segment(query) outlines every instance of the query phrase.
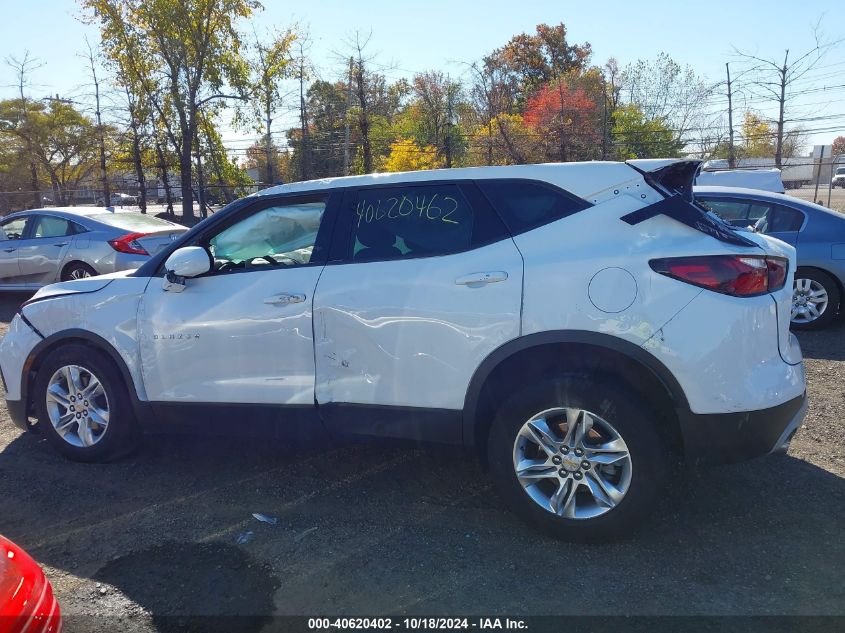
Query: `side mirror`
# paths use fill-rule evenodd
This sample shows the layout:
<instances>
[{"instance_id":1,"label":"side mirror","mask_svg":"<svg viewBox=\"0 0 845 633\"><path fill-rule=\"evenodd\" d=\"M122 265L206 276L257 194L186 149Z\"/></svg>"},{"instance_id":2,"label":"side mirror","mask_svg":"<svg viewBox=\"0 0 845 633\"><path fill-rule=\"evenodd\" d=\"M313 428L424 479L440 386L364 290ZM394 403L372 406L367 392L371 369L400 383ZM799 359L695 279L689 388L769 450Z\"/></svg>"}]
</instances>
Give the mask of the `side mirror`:
<instances>
[{"instance_id":1,"label":"side mirror","mask_svg":"<svg viewBox=\"0 0 845 633\"><path fill-rule=\"evenodd\" d=\"M210 272L212 265L211 258L207 250L201 247L192 246L177 249L167 259L165 263L165 280L163 286L163 290L181 292L185 287L185 279L195 277Z\"/></svg>"}]
</instances>

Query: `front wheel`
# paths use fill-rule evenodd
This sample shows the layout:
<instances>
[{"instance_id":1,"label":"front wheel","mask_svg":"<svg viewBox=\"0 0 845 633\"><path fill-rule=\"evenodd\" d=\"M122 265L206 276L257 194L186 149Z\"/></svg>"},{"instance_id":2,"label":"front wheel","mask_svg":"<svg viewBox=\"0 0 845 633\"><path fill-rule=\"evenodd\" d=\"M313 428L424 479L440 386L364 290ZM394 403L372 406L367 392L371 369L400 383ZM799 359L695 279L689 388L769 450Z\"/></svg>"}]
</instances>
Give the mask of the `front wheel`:
<instances>
[{"instance_id":1,"label":"front wheel","mask_svg":"<svg viewBox=\"0 0 845 633\"><path fill-rule=\"evenodd\" d=\"M50 444L64 456L75 461L92 462L106 461L132 450L135 443L135 422L126 388L113 361L98 350L78 344L69 344L52 351L41 365L35 381L32 394L40 429Z\"/></svg>"},{"instance_id":2,"label":"front wheel","mask_svg":"<svg viewBox=\"0 0 845 633\"><path fill-rule=\"evenodd\" d=\"M510 396L499 409L490 434L488 452L492 475L499 492L514 511L529 523L558 538L584 542L613 540L627 536L648 511L663 486L670 458L667 446L658 430L654 414L641 399L629 394L627 387L611 379L569 376L527 387Z\"/></svg>"}]
</instances>

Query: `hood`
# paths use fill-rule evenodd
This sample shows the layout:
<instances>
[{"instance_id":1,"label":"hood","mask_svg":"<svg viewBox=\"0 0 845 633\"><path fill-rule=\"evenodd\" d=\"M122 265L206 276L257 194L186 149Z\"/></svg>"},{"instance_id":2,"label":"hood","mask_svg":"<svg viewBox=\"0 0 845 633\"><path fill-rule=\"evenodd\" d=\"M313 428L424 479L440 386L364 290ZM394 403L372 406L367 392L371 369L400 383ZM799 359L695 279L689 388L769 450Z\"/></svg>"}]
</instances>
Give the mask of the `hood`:
<instances>
[{"instance_id":1,"label":"hood","mask_svg":"<svg viewBox=\"0 0 845 633\"><path fill-rule=\"evenodd\" d=\"M111 273L83 279L72 280L48 285L38 290L32 298L25 302L25 305L37 301L58 296L73 294L90 293L98 291L104 288L114 280L120 278L124 278L134 271L129 270Z\"/></svg>"}]
</instances>

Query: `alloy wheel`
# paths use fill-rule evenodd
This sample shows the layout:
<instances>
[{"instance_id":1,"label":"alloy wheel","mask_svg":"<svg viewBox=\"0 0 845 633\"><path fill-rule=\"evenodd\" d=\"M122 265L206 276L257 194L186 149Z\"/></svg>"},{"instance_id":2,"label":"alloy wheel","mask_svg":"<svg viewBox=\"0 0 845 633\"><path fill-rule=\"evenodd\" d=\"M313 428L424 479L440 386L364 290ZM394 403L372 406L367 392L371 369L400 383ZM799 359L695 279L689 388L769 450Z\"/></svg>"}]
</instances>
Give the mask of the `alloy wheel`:
<instances>
[{"instance_id":1,"label":"alloy wheel","mask_svg":"<svg viewBox=\"0 0 845 633\"><path fill-rule=\"evenodd\" d=\"M88 270L81 268L76 268L71 271L69 275L70 279L80 279L89 278L93 276Z\"/></svg>"},{"instance_id":2,"label":"alloy wheel","mask_svg":"<svg viewBox=\"0 0 845 633\"><path fill-rule=\"evenodd\" d=\"M594 413L579 408L555 408L540 412L524 423L517 434L513 449L513 465L518 482L533 501L549 512L568 519L589 519L602 515L616 507L623 499L631 484L632 462L628 447L621 435L610 423Z\"/></svg>"},{"instance_id":3,"label":"alloy wheel","mask_svg":"<svg viewBox=\"0 0 845 633\"><path fill-rule=\"evenodd\" d=\"M109 404L107 396L100 381L90 370L78 365L66 365L56 370L48 383L46 394L47 413L54 429L66 442L76 447L89 447L98 443L105 435L109 422Z\"/></svg>"},{"instance_id":4,"label":"alloy wheel","mask_svg":"<svg viewBox=\"0 0 845 633\"><path fill-rule=\"evenodd\" d=\"M813 279L801 278L794 279L793 298L791 312L791 319L793 323L802 324L810 323L821 317L828 307L829 301L828 293L822 284Z\"/></svg>"}]
</instances>

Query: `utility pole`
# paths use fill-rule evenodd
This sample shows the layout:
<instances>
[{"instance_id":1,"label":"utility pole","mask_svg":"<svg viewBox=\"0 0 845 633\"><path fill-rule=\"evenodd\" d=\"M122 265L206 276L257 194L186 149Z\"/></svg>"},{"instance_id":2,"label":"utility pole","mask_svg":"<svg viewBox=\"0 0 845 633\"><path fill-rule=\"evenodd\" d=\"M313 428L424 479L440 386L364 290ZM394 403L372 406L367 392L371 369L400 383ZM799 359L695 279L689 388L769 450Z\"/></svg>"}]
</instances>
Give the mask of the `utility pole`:
<instances>
[{"instance_id":1,"label":"utility pole","mask_svg":"<svg viewBox=\"0 0 845 633\"><path fill-rule=\"evenodd\" d=\"M818 168L816 172L816 176L815 189L813 198L813 202L818 202L818 195L819 183L823 166L825 146L822 144L820 154Z\"/></svg>"},{"instance_id":2,"label":"utility pole","mask_svg":"<svg viewBox=\"0 0 845 633\"><path fill-rule=\"evenodd\" d=\"M300 153L300 174L302 180L307 180L309 172L307 163L309 159L309 142L308 135L307 114L304 96L304 56L301 52L300 59L300 70L299 74L300 86L300 106L301 134L302 150Z\"/></svg>"},{"instance_id":3,"label":"utility pole","mask_svg":"<svg viewBox=\"0 0 845 633\"><path fill-rule=\"evenodd\" d=\"M452 137L453 115L453 101L454 91L449 76L447 75L446 85L447 97L447 120L445 137L444 142L445 157L446 163L446 168L452 168Z\"/></svg>"},{"instance_id":4,"label":"utility pole","mask_svg":"<svg viewBox=\"0 0 845 633\"><path fill-rule=\"evenodd\" d=\"M354 59L350 55L349 62L349 72L348 76L346 102L344 114L344 144L343 167L343 175L348 177L350 168L350 132L349 111L351 106L352 96L352 88L354 64Z\"/></svg>"},{"instance_id":5,"label":"utility pole","mask_svg":"<svg viewBox=\"0 0 845 633\"><path fill-rule=\"evenodd\" d=\"M726 63L727 79L728 114L729 122L729 155L728 159L729 163L729 168L733 169L736 165L736 159L734 141L734 131L732 119L732 88L730 74L729 63Z\"/></svg>"},{"instance_id":6,"label":"utility pole","mask_svg":"<svg viewBox=\"0 0 845 633\"><path fill-rule=\"evenodd\" d=\"M273 160L271 128L272 121L271 100L267 98L265 115L266 117L266 128L267 132L266 139L266 183L268 187L273 185Z\"/></svg>"},{"instance_id":7,"label":"utility pole","mask_svg":"<svg viewBox=\"0 0 845 633\"><path fill-rule=\"evenodd\" d=\"M784 135L784 115L786 95L786 88L788 76L787 73L788 66L787 65L789 50L787 49L785 54L783 66L779 71L780 81L779 114L777 125L777 136L776 141L775 164L778 169L782 169L783 133Z\"/></svg>"}]
</instances>

